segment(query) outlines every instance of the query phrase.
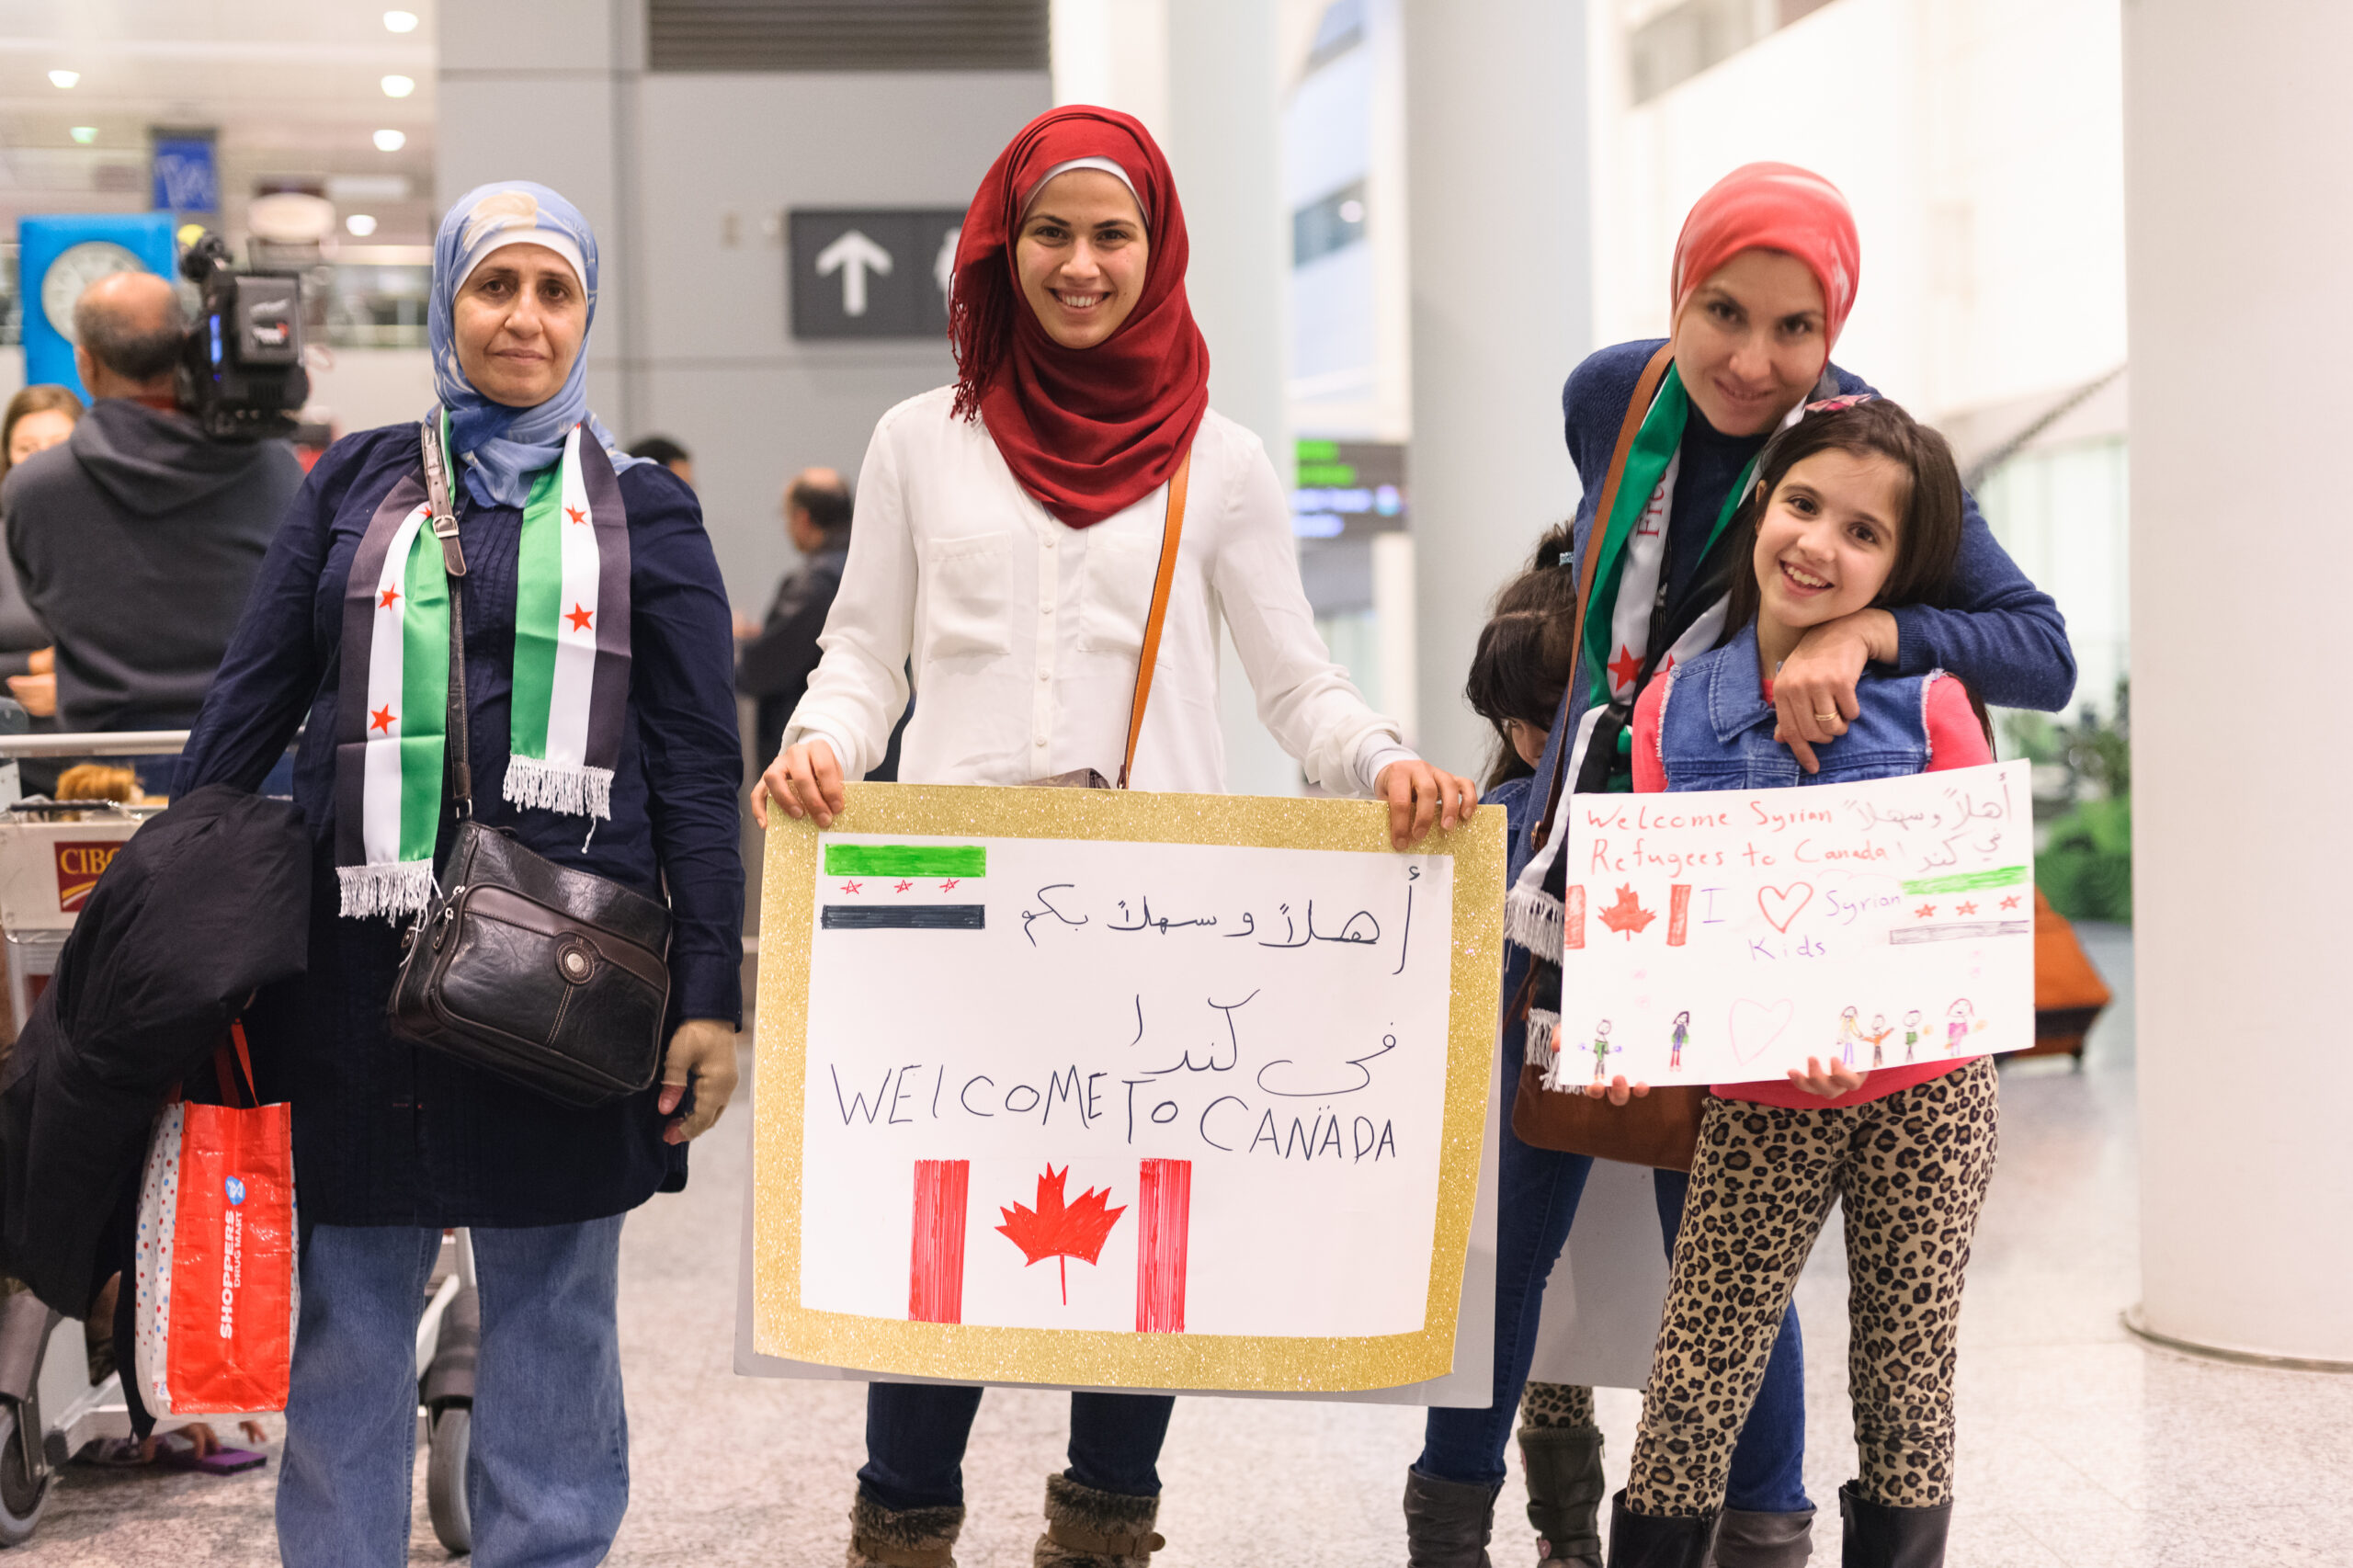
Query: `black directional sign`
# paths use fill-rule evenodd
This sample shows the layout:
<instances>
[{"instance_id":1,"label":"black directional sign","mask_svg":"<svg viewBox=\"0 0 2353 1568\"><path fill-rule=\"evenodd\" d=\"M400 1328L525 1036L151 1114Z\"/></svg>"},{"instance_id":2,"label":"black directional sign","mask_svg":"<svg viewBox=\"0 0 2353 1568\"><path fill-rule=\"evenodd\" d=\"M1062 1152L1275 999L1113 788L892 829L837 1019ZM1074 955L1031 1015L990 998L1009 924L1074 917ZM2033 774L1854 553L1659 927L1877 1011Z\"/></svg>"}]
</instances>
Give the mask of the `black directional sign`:
<instances>
[{"instance_id":1,"label":"black directional sign","mask_svg":"<svg viewBox=\"0 0 2353 1568\"><path fill-rule=\"evenodd\" d=\"M790 307L792 336L799 339L939 337L945 335L947 294L957 234L964 214L961 209L891 209L883 210L796 210L789 213Z\"/></svg>"}]
</instances>

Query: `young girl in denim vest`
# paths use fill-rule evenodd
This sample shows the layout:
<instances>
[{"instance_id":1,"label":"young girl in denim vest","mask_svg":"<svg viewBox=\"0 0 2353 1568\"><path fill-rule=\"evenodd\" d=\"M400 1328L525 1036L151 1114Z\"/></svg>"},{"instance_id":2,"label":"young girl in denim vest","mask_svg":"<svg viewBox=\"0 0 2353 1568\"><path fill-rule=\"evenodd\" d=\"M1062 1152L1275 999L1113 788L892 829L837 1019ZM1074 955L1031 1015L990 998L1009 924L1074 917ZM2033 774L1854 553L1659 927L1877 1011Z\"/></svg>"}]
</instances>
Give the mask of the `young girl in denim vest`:
<instances>
[{"instance_id":1,"label":"young girl in denim vest","mask_svg":"<svg viewBox=\"0 0 2353 1568\"><path fill-rule=\"evenodd\" d=\"M1716 1085L1705 1114L1627 1488L1614 1502L1609 1564L1697 1568L1705 1562L1733 1452L1800 1273L1834 1202L1844 1204L1850 1282L1852 1395L1861 1476L1840 1490L1847 1568L1927 1568L1941 1562L1952 1497L1955 1341L1964 1267L1996 1151L1996 1074L1990 1059L1938 1059L1862 1072L1829 1051L1780 1080ZM1733 582L1725 640L1647 687L1633 715L1636 790L1804 787L1984 764L1993 755L1971 696L1955 677L1866 672L1845 734L1816 749L1820 772L1807 775L1774 735L1773 676L1809 629L1859 609L1939 604L1952 574L1962 530L1963 492L1945 441L1883 399L1842 398L1816 405L1767 447L1740 520L1748 568ZM1617 1103L1643 1089L1619 1077L1606 1092Z\"/></svg>"}]
</instances>

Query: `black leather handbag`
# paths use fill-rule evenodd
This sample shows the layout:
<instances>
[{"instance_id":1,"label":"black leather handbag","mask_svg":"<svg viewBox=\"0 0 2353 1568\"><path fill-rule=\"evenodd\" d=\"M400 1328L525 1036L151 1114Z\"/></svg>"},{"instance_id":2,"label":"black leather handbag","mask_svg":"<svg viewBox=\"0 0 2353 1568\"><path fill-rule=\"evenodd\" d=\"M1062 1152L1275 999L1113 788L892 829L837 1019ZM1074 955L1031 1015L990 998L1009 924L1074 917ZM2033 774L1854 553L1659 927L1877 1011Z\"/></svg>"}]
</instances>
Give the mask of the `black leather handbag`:
<instances>
[{"instance_id":1,"label":"black leather handbag","mask_svg":"<svg viewBox=\"0 0 2353 1568\"><path fill-rule=\"evenodd\" d=\"M449 691L446 746L457 833L437 872L437 893L411 932L388 1006L392 1032L568 1105L585 1108L645 1089L660 1069L668 993L669 911L661 903L607 878L553 864L500 831L473 821L463 641L463 562L437 426L427 418L423 438L433 530L442 546L450 601Z\"/></svg>"}]
</instances>

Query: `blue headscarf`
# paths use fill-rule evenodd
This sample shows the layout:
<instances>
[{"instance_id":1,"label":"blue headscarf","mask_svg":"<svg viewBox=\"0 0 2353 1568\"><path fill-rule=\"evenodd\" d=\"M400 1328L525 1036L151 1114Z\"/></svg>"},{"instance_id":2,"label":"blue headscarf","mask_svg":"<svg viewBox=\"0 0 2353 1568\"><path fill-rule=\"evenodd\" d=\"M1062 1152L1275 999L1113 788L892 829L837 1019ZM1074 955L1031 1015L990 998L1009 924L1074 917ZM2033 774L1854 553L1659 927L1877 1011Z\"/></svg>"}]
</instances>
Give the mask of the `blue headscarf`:
<instances>
[{"instance_id":1,"label":"blue headscarf","mask_svg":"<svg viewBox=\"0 0 2353 1568\"><path fill-rule=\"evenodd\" d=\"M559 460L568 430L585 418L591 435L605 448L617 472L642 460L620 452L609 432L586 407L587 330L593 327L597 294L597 254L594 233L571 202L545 186L511 180L478 187L459 199L446 212L438 233L427 323L437 393L449 421L449 445L472 494L483 505L521 507L529 496L531 476ZM579 275L588 318L566 381L552 397L527 409L489 401L470 383L460 366L453 334L454 298L460 284L491 251L517 242L540 244L566 259Z\"/></svg>"}]
</instances>

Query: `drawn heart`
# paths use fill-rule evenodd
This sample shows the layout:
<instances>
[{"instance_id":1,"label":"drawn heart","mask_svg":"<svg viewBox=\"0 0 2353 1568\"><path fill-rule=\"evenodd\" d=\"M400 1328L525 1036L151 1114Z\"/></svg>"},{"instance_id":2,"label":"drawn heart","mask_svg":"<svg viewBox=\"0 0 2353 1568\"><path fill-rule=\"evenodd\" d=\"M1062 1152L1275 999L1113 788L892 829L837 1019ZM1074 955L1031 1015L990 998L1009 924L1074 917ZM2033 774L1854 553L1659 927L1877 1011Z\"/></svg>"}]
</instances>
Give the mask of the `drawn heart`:
<instances>
[{"instance_id":1,"label":"drawn heart","mask_svg":"<svg viewBox=\"0 0 2353 1568\"><path fill-rule=\"evenodd\" d=\"M1745 1065L1763 1054L1788 1028L1796 1012L1794 1001L1785 998L1770 1005L1745 998L1735 1002L1731 1009L1728 1032L1735 1060Z\"/></svg>"},{"instance_id":2,"label":"drawn heart","mask_svg":"<svg viewBox=\"0 0 2353 1568\"><path fill-rule=\"evenodd\" d=\"M1799 913L1810 903L1814 892L1810 883L1801 881L1790 884L1785 889L1768 885L1758 888L1757 898L1761 912L1775 927L1785 934Z\"/></svg>"}]
</instances>

